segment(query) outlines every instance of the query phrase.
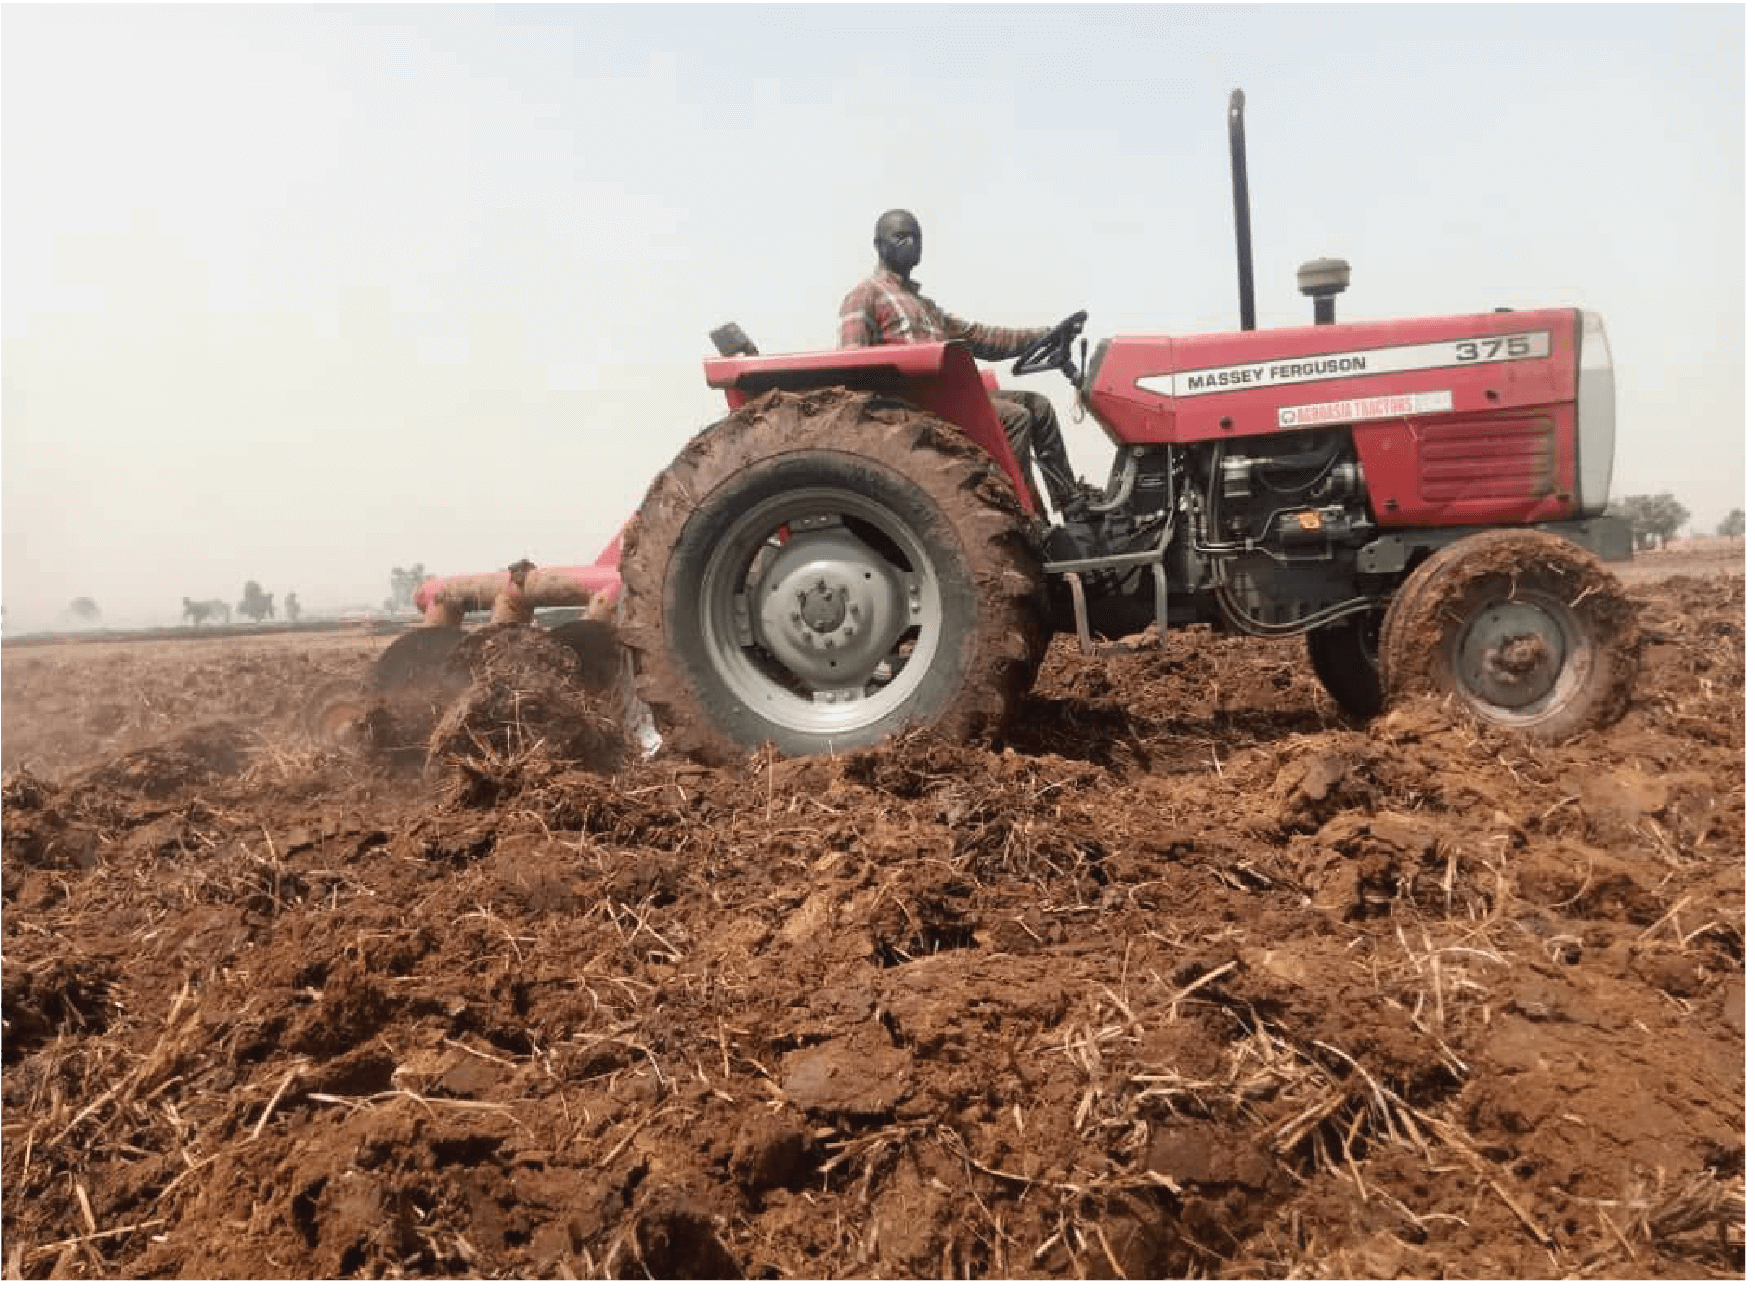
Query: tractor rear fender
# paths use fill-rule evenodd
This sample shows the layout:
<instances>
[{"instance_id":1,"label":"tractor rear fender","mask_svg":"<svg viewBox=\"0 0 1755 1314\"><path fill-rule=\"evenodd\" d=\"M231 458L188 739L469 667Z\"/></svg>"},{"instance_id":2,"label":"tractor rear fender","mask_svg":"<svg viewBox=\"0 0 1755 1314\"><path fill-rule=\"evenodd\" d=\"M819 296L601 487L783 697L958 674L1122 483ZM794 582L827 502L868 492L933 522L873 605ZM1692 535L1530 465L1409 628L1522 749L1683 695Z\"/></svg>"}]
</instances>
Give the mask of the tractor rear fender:
<instances>
[{"instance_id":1,"label":"tractor rear fender","mask_svg":"<svg viewBox=\"0 0 1755 1314\"><path fill-rule=\"evenodd\" d=\"M928 342L802 354L714 357L703 362L708 384L726 393L728 405L734 411L759 395L777 389L795 393L838 386L895 397L951 422L994 459L1014 488L1022 506L1032 515L1041 513L998 420L989 395L998 385L992 372L979 369L965 347L953 342Z\"/></svg>"}]
</instances>

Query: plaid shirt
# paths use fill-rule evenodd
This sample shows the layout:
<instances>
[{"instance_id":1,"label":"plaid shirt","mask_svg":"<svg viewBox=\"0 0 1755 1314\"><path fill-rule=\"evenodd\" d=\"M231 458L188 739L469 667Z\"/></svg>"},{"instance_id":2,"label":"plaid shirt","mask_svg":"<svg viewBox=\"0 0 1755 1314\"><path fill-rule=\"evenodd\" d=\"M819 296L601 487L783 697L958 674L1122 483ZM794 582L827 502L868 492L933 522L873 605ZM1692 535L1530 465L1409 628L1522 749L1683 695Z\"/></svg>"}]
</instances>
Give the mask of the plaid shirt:
<instances>
[{"instance_id":1,"label":"plaid shirt","mask_svg":"<svg viewBox=\"0 0 1755 1314\"><path fill-rule=\"evenodd\" d=\"M1003 360L1018 356L1026 346L1049 331L1047 327L1011 330L984 325L943 312L932 300L920 294L919 284L880 265L874 274L855 287L842 302L840 314L840 345L843 349L885 344L953 340L963 343L977 359Z\"/></svg>"}]
</instances>

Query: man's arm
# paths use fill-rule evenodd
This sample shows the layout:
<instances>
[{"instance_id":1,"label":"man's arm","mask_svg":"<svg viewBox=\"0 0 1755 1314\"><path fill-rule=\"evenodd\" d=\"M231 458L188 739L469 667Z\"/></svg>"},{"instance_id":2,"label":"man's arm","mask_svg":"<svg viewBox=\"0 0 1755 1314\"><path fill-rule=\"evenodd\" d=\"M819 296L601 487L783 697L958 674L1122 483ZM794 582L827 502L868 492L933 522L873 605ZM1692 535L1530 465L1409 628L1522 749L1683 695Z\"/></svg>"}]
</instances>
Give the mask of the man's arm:
<instances>
[{"instance_id":1,"label":"man's arm","mask_svg":"<svg viewBox=\"0 0 1755 1314\"><path fill-rule=\"evenodd\" d=\"M944 320L949 338L964 344L976 359L999 361L1012 358L1022 353L1026 347L1050 331L1048 326L1029 329L1007 329L984 325L955 315L945 314Z\"/></svg>"},{"instance_id":2,"label":"man's arm","mask_svg":"<svg viewBox=\"0 0 1755 1314\"><path fill-rule=\"evenodd\" d=\"M839 345L842 349L881 345L883 341L882 332L875 310L870 281L863 282L844 298L840 311Z\"/></svg>"}]
</instances>

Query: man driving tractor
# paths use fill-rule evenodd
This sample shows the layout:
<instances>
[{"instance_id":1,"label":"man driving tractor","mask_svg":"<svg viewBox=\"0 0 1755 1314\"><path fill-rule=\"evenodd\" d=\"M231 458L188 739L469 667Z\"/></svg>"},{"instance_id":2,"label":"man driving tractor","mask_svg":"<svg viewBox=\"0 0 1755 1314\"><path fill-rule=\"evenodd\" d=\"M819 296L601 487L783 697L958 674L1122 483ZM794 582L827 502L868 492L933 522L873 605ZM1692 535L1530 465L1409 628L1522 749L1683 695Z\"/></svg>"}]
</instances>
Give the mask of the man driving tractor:
<instances>
[{"instance_id":1,"label":"man driving tractor","mask_svg":"<svg viewBox=\"0 0 1755 1314\"><path fill-rule=\"evenodd\" d=\"M921 257L923 246L920 222L907 210L892 209L876 220L874 242L880 266L845 297L840 310L840 347L849 348L898 343L956 340L978 359L998 361L1014 358L1049 332L1049 328L1009 329L986 326L942 311L909 276ZM1030 479L1032 452L1042 473L1050 501L1064 518L1071 518L1102 497L1098 490L1073 475L1051 402L1037 392L1002 389L991 394L994 409L1025 478ZM1082 325L1083 312L1073 318Z\"/></svg>"}]
</instances>

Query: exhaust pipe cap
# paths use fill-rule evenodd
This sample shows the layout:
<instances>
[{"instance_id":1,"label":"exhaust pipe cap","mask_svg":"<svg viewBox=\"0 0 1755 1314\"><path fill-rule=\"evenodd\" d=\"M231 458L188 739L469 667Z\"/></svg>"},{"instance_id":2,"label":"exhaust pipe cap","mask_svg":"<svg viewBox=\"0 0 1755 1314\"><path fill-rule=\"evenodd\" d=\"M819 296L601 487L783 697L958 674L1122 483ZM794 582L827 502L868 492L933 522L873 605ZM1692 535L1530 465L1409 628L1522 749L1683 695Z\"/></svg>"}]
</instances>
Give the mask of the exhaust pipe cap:
<instances>
[{"instance_id":1,"label":"exhaust pipe cap","mask_svg":"<svg viewBox=\"0 0 1755 1314\"><path fill-rule=\"evenodd\" d=\"M1332 297L1346 290L1350 285L1350 265L1343 259L1325 257L1301 264L1296 272L1299 292L1312 297Z\"/></svg>"}]
</instances>

